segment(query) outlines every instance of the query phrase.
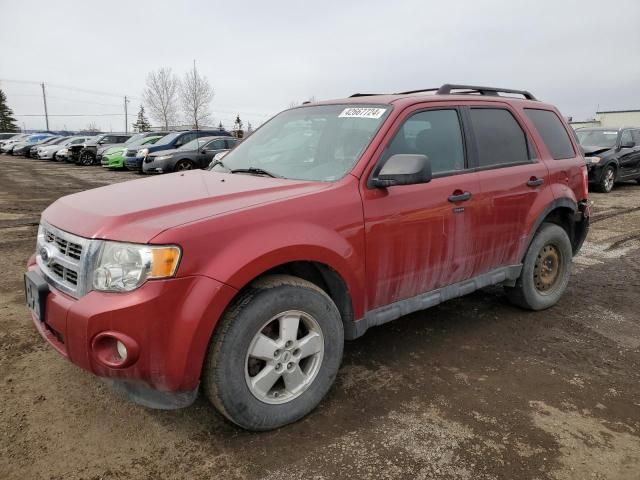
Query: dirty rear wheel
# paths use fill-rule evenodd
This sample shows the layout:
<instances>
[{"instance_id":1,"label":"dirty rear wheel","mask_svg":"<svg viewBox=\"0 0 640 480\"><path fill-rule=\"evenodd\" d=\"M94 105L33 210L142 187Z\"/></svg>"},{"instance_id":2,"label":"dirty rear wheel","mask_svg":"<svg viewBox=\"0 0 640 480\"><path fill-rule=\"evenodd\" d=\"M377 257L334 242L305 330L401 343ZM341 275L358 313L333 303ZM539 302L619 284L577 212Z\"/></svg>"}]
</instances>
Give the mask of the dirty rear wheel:
<instances>
[{"instance_id":1,"label":"dirty rear wheel","mask_svg":"<svg viewBox=\"0 0 640 480\"><path fill-rule=\"evenodd\" d=\"M542 310L555 305L566 289L570 277L573 253L571 243L565 229L555 224L543 223L533 239L525 257L521 274L514 287L504 287L508 298L515 305L532 310Z\"/></svg>"},{"instance_id":2,"label":"dirty rear wheel","mask_svg":"<svg viewBox=\"0 0 640 480\"><path fill-rule=\"evenodd\" d=\"M325 292L310 282L289 275L271 275L254 282L237 300L223 316L213 335L203 370L202 382L205 394L216 408L228 419L243 428L256 431L269 430L297 421L313 410L327 393L334 381L342 358L344 336L340 315L334 303Z\"/></svg>"}]
</instances>

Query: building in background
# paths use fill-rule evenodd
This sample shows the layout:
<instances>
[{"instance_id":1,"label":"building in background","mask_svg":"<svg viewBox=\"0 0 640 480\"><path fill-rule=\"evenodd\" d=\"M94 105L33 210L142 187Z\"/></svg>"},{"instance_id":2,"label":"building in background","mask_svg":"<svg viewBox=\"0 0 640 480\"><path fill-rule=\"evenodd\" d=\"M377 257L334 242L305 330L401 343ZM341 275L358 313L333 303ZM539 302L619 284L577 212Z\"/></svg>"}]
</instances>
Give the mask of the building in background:
<instances>
[{"instance_id":1,"label":"building in background","mask_svg":"<svg viewBox=\"0 0 640 480\"><path fill-rule=\"evenodd\" d=\"M640 126L640 110L620 110L616 111L598 111L593 119L582 121L576 121L570 120L569 123L575 129L587 127L606 127L615 128L627 126Z\"/></svg>"}]
</instances>

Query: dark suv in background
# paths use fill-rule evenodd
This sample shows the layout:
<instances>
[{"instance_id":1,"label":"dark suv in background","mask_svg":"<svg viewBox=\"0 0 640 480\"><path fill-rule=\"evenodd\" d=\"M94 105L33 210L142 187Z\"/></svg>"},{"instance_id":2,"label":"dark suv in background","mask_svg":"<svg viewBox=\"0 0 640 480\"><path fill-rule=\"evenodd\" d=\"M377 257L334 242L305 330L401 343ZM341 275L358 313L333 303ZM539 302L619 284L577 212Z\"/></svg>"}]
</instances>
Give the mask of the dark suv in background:
<instances>
[{"instance_id":1,"label":"dark suv in background","mask_svg":"<svg viewBox=\"0 0 640 480\"><path fill-rule=\"evenodd\" d=\"M589 183L593 185L598 192L609 193L616 182L621 181L635 180L640 184L640 128L636 127L608 128L583 128L575 131L585 156L589 174Z\"/></svg>"},{"instance_id":2,"label":"dark suv in background","mask_svg":"<svg viewBox=\"0 0 640 480\"><path fill-rule=\"evenodd\" d=\"M125 167L129 170L142 172L142 164L144 159L148 154L164 150L171 150L176 149L188 143L197 138L215 136L231 136L230 132L220 129L214 130L192 130L173 132L161 139L156 144L139 149L132 156L129 150L126 152Z\"/></svg>"}]
</instances>

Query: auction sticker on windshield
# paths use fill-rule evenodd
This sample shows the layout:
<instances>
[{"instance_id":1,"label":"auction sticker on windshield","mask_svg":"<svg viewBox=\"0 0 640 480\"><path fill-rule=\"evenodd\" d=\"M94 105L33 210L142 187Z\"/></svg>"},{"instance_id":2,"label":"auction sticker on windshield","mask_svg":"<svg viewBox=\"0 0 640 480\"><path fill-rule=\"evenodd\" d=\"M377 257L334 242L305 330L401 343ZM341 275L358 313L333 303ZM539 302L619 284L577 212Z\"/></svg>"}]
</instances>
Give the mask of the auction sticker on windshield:
<instances>
[{"instance_id":1,"label":"auction sticker on windshield","mask_svg":"<svg viewBox=\"0 0 640 480\"><path fill-rule=\"evenodd\" d=\"M351 108L346 108L340 113L339 118L363 118L378 119L385 113L386 109L384 108L373 108L349 107Z\"/></svg>"}]
</instances>

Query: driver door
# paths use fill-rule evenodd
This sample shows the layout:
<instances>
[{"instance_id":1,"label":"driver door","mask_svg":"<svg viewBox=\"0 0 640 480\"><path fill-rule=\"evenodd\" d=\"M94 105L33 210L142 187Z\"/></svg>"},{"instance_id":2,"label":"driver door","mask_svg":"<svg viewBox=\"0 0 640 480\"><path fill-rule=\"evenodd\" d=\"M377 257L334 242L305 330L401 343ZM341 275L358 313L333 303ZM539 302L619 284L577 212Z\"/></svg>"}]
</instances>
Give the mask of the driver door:
<instances>
[{"instance_id":1,"label":"driver door","mask_svg":"<svg viewBox=\"0 0 640 480\"><path fill-rule=\"evenodd\" d=\"M381 188L365 188L362 193L364 210L368 309L373 309L461 281L472 276L474 264L474 231L479 218L479 207L475 196L480 190L476 174L468 170L460 111L454 103L436 107L416 106L398 118L387 136L385 149L379 152L375 173L393 154L424 154L431 160L433 177L429 183ZM461 197L468 196L465 200L457 200Z\"/></svg>"}]
</instances>

